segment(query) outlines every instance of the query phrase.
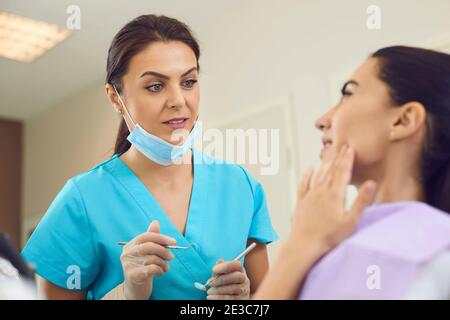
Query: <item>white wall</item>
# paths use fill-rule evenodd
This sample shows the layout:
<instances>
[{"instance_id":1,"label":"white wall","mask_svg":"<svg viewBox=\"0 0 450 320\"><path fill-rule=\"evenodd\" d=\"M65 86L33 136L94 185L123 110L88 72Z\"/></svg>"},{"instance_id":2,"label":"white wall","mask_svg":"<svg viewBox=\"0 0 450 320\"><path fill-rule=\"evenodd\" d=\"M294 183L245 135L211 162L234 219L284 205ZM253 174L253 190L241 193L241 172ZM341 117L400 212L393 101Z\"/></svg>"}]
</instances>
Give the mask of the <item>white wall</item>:
<instances>
[{"instance_id":1,"label":"white wall","mask_svg":"<svg viewBox=\"0 0 450 320\"><path fill-rule=\"evenodd\" d=\"M227 12L211 26L208 40L203 39L204 56L201 62L203 70L203 113L207 119L217 121L239 112L249 106L262 105L271 98L288 94L291 98L295 114L298 168L300 174L310 163L319 166L319 152L321 148L321 134L314 126L315 120L336 102L343 82L357 65L363 62L371 53L384 46L399 45L426 46L430 48L443 49L440 45L444 43L450 44L450 1L442 0L421 1L393 0L343 0L337 1L321 0L309 1L285 0L277 2L268 0L241 0L232 12ZM381 30L369 30L366 25L368 16L367 9L370 5L377 5L381 10ZM349 202L356 194L354 188L349 188Z\"/></svg>"},{"instance_id":2,"label":"white wall","mask_svg":"<svg viewBox=\"0 0 450 320\"><path fill-rule=\"evenodd\" d=\"M417 1L403 0L390 1L342 0L338 1L320 0L309 1L285 0L276 2L268 0L251 0L241 1L231 0L235 3L232 11L227 11L206 30L194 30L199 36L203 51L201 59L202 117L207 121L218 122L235 114L249 106L264 105L264 101L287 94L291 97L296 114L293 120L296 124L300 170L310 163L318 164L321 134L314 128L314 120L331 106L330 78L350 70L365 59L373 51L384 46L398 44L418 45L450 30L450 1L444 0ZM24 217L38 217L45 212L49 204L66 179L88 168L111 154L118 121L107 102L100 82L92 88L28 120L25 127ZM382 13L382 28L377 31L366 29L366 8L372 4L380 6Z\"/></svg>"},{"instance_id":3,"label":"white wall","mask_svg":"<svg viewBox=\"0 0 450 320\"><path fill-rule=\"evenodd\" d=\"M278 1L262 0L237 1L233 12L225 12L221 18L212 25L207 39L203 39L204 55L201 62L203 69L203 110L208 118L221 118L250 106L258 105L271 98L287 93L292 96L296 113L301 168L312 162L317 163L320 147L320 134L313 126L316 118L331 106L331 98L329 84L331 75L352 69L361 62L373 51L384 46L398 44L417 45L437 35L450 32L450 1L442 0L420 1L398 0L393 1L385 0L342 0L338 1L322 0L307 1L289 0ZM382 13L382 21L381 30L368 30L366 26L366 9L371 4L379 5ZM340 87L335 87L334 91L339 91Z\"/></svg>"}]
</instances>

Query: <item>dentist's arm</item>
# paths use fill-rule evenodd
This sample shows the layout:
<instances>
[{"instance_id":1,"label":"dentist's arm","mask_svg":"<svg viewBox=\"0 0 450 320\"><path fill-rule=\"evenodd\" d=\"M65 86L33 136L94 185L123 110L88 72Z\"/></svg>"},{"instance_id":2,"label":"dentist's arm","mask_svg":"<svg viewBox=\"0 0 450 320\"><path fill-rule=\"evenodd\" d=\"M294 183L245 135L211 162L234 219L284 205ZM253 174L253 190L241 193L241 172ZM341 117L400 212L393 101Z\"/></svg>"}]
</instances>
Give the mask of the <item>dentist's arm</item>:
<instances>
[{"instance_id":1,"label":"dentist's arm","mask_svg":"<svg viewBox=\"0 0 450 320\"><path fill-rule=\"evenodd\" d=\"M254 239L249 239L247 242L247 246L254 242L256 243L256 247L246 256L244 264L245 269L250 282L250 297L255 293L262 282L265 276L269 269L269 262L267 250L267 245L258 241Z\"/></svg>"},{"instance_id":2,"label":"dentist's arm","mask_svg":"<svg viewBox=\"0 0 450 320\"><path fill-rule=\"evenodd\" d=\"M299 188L296 208L294 213L292 229L288 239L281 247L277 257L256 293L252 299L295 299L299 289L309 271L321 256L325 254L350 235L356 227L364 209L373 202L376 186L374 181L367 181L360 186L358 195L350 210L345 211L345 202L346 188L350 181L353 164L354 154L353 150L345 146L332 160L322 164L321 168L313 178L314 169L308 170L303 177Z\"/></svg>"}]
</instances>

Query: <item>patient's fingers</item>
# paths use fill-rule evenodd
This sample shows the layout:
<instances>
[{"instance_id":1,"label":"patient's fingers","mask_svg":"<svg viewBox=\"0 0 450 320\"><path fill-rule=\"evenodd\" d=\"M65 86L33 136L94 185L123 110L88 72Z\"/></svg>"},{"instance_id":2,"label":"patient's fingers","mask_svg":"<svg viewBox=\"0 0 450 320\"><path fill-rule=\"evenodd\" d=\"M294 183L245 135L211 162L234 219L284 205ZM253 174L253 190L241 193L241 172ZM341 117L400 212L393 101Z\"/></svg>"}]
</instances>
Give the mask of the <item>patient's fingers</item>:
<instances>
[{"instance_id":1,"label":"patient's fingers","mask_svg":"<svg viewBox=\"0 0 450 320\"><path fill-rule=\"evenodd\" d=\"M352 222L353 226L358 222L363 211L366 207L372 204L375 198L377 185L375 181L369 180L362 184L358 190L358 194L350 210L346 215L348 219Z\"/></svg>"},{"instance_id":2,"label":"patient's fingers","mask_svg":"<svg viewBox=\"0 0 450 320\"><path fill-rule=\"evenodd\" d=\"M298 195L300 199L303 199L309 190L310 189L311 179L313 175L314 171L314 167L310 165L303 175L299 187Z\"/></svg>"},{"instance_id":3,"label":"patient's fingers","mask_svg":"<svg viewBox=\"0 0 450 320\"><path fill-rule=\"evenodd\" d=\"M337 156L338 155L334 154L327 160L323 161L319 170L312 178L311 187L314 187L323 183L325 180L336 160Z\"/></svg>"},{"instance_id":4,"label":"patient's fingers","mask_svg":"<svg viewBox=\"0 0 450 320\"><path fill-rule=\"evenodd\" d=\"M354 152L351 148L347 147L343 147L340 153L330 176L330 187L334 189L339 195L344 196L346 192L346 188L350 182L351 178L352 171L354 159Z\"/></svg>"}]
</instances>

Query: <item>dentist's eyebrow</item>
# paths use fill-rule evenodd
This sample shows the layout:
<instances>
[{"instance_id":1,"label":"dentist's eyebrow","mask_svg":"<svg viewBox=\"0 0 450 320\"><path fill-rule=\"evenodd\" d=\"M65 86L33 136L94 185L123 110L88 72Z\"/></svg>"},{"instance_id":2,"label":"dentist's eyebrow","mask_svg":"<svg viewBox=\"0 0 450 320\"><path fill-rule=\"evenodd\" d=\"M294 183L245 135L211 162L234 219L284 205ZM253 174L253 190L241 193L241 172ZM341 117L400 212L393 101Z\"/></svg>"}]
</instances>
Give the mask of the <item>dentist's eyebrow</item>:
<instances>
[{"instance_id":1,"label":"dentist's eyebrow","mask_svg":"<svg viewBox=\"0 0 450 320\"><path fill-rule=\"evenodd\" d=\"M145 76L154 76L165 79L169 80L170 78L169 76L153 71L146 71L139 77L141 78ZM183 77L192 72L197 70L197 67L194 67L190 69L182 74L181 77Z\"/></svg>"},{"instance_id":2,"label":"dentist's eyebrow","mask_svg":"<svg viewBox=\"0 0 450 320\"><path fill-rule=\"evenodd\" d=\"M181 77L183 77L189 74L194 71L198 71L197 68L198 67L194 67L190 69L182 74Z\"/></svg>"}]
</instances>

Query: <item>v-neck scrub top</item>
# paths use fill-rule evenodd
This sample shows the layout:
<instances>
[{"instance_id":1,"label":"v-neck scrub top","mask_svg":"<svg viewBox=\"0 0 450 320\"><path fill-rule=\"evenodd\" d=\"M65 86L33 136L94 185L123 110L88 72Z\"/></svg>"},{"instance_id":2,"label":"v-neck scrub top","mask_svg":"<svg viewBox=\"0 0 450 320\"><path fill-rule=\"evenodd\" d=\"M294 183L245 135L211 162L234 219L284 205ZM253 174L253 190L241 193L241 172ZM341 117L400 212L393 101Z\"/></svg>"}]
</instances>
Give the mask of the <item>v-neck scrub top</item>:
<instances>
[{"instance_id":1,"label":"v-neck scrub top","mask_svg":"<svg viewBox=\"0 0 450 320\"><path fill-rule=\"evenodd\" d=\"M264 244L279 239L271 223L262 186L240 166L221 162L205 155L199 151L193 150L193 168L194 176L185 234L181 234L146 187L123 161L116 155L86 172L69 179L52 203L27 243L22 253L25 260L35 266L37 274L60 287L75 290L87 290L87 299L99 299L124 280L120 257L123 248L117 242L128 241L146 231L152 220L159 220L161 233L176 239L177 245L186 246L190 245L190 249L171 250L175 258L169 262L170 270L159 277L153 276L153 290L150 299L206 299L206 293L195 288L194 282L204 283L211 277L212 269L219 258L231 260L244 250L248 239L254 239ZM78 282L74 281L74 276L79 276Z\"/></svg>"}]
</instances>

